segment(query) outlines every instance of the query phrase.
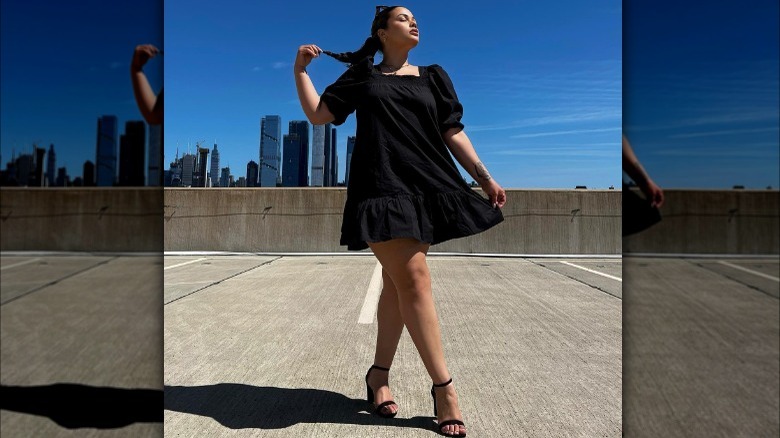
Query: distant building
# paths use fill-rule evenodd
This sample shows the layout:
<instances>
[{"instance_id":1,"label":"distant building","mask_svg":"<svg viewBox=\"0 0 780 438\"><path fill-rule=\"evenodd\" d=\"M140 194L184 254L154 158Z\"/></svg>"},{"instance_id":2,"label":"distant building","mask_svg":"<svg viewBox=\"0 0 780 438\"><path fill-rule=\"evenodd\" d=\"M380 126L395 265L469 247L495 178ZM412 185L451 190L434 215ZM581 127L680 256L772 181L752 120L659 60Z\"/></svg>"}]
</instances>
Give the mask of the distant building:
<instances>
[{"instance_id":1,"label":"distant building","mask_svg":"<svg viewBox=\"0 0 780 438\"><path fill-rule=\"evenodd\" d=\"M325 125L314 125L312 133L312 157L311 180L311 187L323 187L325 176L324 172L325 160L325 146L326 130Z\"/></svg>"},{"instance_id":2,"label":"distant building","mask_svg":"<svg viewBox=\"0 0 780 438\"><path fill-rule=\"evenodd\" d=\"M281 117L277 115L267 115L261 119L261 133L259 171L259 185L263 187L275 187L280 174L281 156Z\"/></svg>"},{"instance_id":3,"label":"distant building","mask_svg":"<svg viewBox=\"0 0 780 438\"><path fill-rule=\"evenodd\" d=\"M96 162L96 181L98 186L114 186L117 172L116 166L117 156L117 140L118 136L117 117L110 115L105 115L98 118L97 133Z\"/></svg>"},{"instance_id":4,"label":"distant building","mask_svg":"<svg viewBox=\"0 0 780 438\"><path fill-rule=\"evenodd\" d=\"M230 187L231 180L230 177L230 169L229 167L221 168L221 172L219 182L219 186L222 187Z\"/></svg>"},{"instance_id":5,"label":"distant building","mask_svg":"<svg viewBox=\"0 0 780 438\"><path fill-rule=\"evenodd\" d=\"M330 151L326 156L328 172L327 171L328 177L327 186L333 187L337 186L338 178L338 167L337 144L337 130L331 124L327 124L330 126L330 141L328 146ZM327 128L326 130L326 136L327 134Z\"/></svg>"},{"instance_id":6,"label":"distant building","mask_svg":"<svg viewBox=\"0 0 780 438\"><path fill-rule=\"evenodd\" d=\"M217 144L215 141L213 148L211 152L210 177L212 182L211 186L218 187L222 185L221 182L222 178L220 176L220 156L219 152L217 148Z\"/></svg>"},{"instance_id":7,"label":"distant building","mask_svg":"<svg viewBox=\"0 0 780 438\"><path fill-rule=\"evenodd\" d=\"M349 185L349 177L351 160L354 149L356 138L355 136L349 136L347 139L346 165L345 178L345 185Z\"/></svg>"},{"instance_id":8,"label":"distant building","mask_svg":"<svg viewBox=\"0 0 780 438\"><path fill-rule=\"evenodd\" d=\"M125 133L120 138L119 180L119 186L144 186L145 179L144 175L146 123L142 121L128 121L125 125Z\"/></svg>"},{"instance_id":9,"label":"distant building","mask_svg":"<svg viewBox=\"0 0 780 438\"><path fill-rule=\"evenodd\" d=\"M46 185L51 186L55 185L56 159L56 154L54 150L54 145L50 143L50 147L48 152L47 159L46 175L45 177L46 181Z\"/></svg>"},{"instance_id":10,"label":"distant building","mask_svg":"<svg viewBox=\"0 0 780 438\"><path fill-rule=\"evenodd\" d=\"M309 160L310 149L309 122L305 120L289 121L289 135L293 134L297 135L299 149L291 161L296 163L297 169L295 173L297 176L297 181L291 182L292 186L304 187L308 186ZM286 151L285 152L284 160L287 162ZM287 186L287 182L283 185Z\"/></svg>"},{"instance_id":11,"label":"distant building","mask_svg":"<svg viewBox=\"0 0 780 438\"><path fill-rule=\"evenodd\" d=\"M162 135L162 125L149 125L149 148L147 174L147 185L159 187L163 185L163 170L162 166L163 160Z\"/></svg>"},{"instance_id":12,"label":"distant building","mask_svg":"<svg viewBox=\"0 0 780 438\"><path fill-rule=\"evenodd\" d=\"M300 147L300 139L297 134L291 133L283 136L283 165L282 167L283 187L297 187L300 179L299 173Z\"/></svg>"},{"instance_id":13,"label":"distant building","mask_svg":"<svg viewBox=\"0 0 780 438\"><path fill-rule=\"evenodd\" d=\"M39 187L45 186L44 162L44 158L46 153L46 149L34 146L34 154L35 162L34 169L35 167L34 173L29 182L29 185Z\"/></svg>"},{"instance_id":14,"label":"distant building","mask_svg":"<svg viewBox=\"0 0 780 438\"><path fill-rule=\"evenodd\" d=\"M247 182L245 177L239 177L237 181L235 181L235 187L246 187Z\"/></svg>"},{"instance_id":15,"label":"distant building","mask_svg":"<svg viewBox=\"0 0 780 438\"><path fill-rule=\"evenodd\" d=\"M245 181L244 186L249 187L255 187L259 186L258 176L259 170L259 164L251 160L247 165L247 169Z\"/></svg>"},{"instance_id":16,"label":"distant building","mask_svg":"<svg viewBox=\"0 0 780 438\"><path fill-rule=\"evenodd\" d=\"M65 167L60 167L57 171L56 181L56 186L63 187L70 186L70 178Z\"/></svg>"},{"instance_id":17,"label":"distant building","mask_svg":"<svg viewBox=\"0 0 780 438\"><path fill-rule=\"evenodd\" d=\"M83 168L83 186L95 186L95 164L88 160L84 163Z\"/></svg>"},{"instance_id":18,"label":"distant building","mask_svg":"<svg viewBox=\"0 0 780 438\"><path fill-rule=\"evenodd\" d=\"M195 154L185 154L182 157L181 165L182 164L181 170L181 174L180 178L182 187L192 187L195 169L194 170L195 162Z\"/></svg>"},{"instance_id":19,"label":"distant building","mask_svg":"<svg viewBox=\"0 0 780 438\"><path fill-rule=\"evenodd\" d=\"M209 152L210 152L208 148L202 148L198 147L198 156L197 181L194 182L193 185L199 187L207 187L207 164L208 156Z\"/></svg>"},{"instance_id":20,"label":"distant building","mask_svg":"<svg viewBox=\"0 0 780 438\"><path fill-rule=\"evenodd\" d=\"M16 180L19 186L28 186L30 181L33 177L35 169L35 160L33 154L21 154L15 159Z\"/></svg>"}]
</instances>

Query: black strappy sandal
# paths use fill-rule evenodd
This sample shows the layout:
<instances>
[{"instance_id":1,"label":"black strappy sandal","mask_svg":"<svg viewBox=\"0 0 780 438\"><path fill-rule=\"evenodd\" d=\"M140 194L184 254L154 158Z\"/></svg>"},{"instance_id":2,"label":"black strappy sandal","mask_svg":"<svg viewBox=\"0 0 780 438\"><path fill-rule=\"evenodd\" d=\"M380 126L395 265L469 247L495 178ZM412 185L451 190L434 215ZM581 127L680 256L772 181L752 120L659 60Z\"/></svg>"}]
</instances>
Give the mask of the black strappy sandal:
<instances>
[{"instance_id":1,"label":"black strappy sandal","mask_svg":"<svg viewBox=\"0 0 780 438\"><path fill-rule=\"evenodd\" d=\"M457 434L451 435L444 432L443 428L449 425L460 425L466 427L462 420L454 419L443 421L438 423L439 433L445 436L454 437L465 437L467 433ZM434 417L438 416L437 415L437 410L435 394L435 388L440 387L444 387L452 383L452 377L447 382L440 384L433 384L431 390L431 394L433 399L434 411Z\"/></svg>"},{"instance_id":2,"label":"black strappy sandal","mask_svg":"<svg viewBox=\"0 0 780 438\"><path fill-rule=\"evenodd\" d=\"M366 377L367 400L370 404L374 405L374 393L373 389L369 386L368 381L369 374L370 374L372 369L376 369L389 372L389 368L379 367L381 366L372 365L367 372ZM390 400L382 403L375 407L374 413L384 418L392 418L397 415L397 411L392 413L386 413L381 410L385 407L392 405L397 405L394 401Z\"/></svg>"}]
</instances>

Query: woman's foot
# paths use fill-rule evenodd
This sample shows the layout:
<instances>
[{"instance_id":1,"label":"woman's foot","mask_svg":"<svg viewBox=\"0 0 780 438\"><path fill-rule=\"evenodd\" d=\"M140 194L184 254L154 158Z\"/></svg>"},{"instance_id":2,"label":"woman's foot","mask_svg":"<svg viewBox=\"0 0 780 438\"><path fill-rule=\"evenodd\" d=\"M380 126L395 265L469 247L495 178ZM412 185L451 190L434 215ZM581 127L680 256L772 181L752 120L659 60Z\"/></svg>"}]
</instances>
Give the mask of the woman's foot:
<instances>
[{"instance_id":1,"label":"woman's foot","mask_svg":"<svg viewBox=\"0 0 780 438\"><path fill-rule=\"evenodd\" d=\"M437 421L439 425L447 422L450 420L456 420L463 421L463 417L458 404L458 397L453 384L451 383L442 387L434 387L434 394L436 402L437 416ZM461 424L447 424L439 429L445 436L466 436L466 427Z\"/></svg>"},{"instance_id":2,"label":"woman's foot","mask_svg":"<svg viewBox=\"0 0 780 438\"><path fill-rule=\"evenodd\" d=\"M385 402L394 400L391 392L389 388L389 371L384 370L377 368L372 368L368 374L367 383L373 391L374 395L374 399L373 402L375 407L380 405ZM383 406L379 411L380 413L386 416L396 415L398 409L398 405L394 403Z\"/></svg>"}]
</instances>

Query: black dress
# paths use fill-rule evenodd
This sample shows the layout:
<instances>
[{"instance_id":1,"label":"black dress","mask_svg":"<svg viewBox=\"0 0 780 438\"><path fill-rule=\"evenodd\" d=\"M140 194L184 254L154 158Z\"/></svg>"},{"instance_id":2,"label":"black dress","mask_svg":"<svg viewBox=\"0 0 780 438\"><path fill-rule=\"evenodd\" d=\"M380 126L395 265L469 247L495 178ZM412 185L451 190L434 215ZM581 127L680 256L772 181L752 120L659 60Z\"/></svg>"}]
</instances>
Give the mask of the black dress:
<instances>
[{"instance_id":1,"label":"black dress","mask_svg":"<svg viewBox=\"0 0 780 438\"><path fill-rule=\"evenodd\" d=\"M453 127L461 128L462 107L446 72L438 64L419 68L420 76L402 75L384 75L374 66L361 68L356 65L348 69L337 81L326 88L321 97L335 118L334 125L341 125L352 112L356 111L356 139L350 165L349 182L342 223L340 245L347 245L349 251L368 248L367 242L379 242L407 236L431 244L482 232L503 221L501 209L492 207L489 200L478 194L463 180L442 137L443 133Z\"/></svg>"}]
</instances>

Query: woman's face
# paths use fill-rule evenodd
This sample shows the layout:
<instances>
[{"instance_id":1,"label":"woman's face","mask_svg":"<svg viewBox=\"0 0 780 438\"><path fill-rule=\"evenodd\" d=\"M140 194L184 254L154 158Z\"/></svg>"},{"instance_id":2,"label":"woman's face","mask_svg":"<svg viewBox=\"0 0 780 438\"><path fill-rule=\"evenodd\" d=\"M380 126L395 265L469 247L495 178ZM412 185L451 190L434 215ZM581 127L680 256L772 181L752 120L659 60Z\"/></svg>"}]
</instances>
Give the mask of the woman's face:
<instances>
[{"instance_id":1,"label":"woman's face","mask_svg":"<svg viewBox=\"0 0 780 438\"><path fill-rule=\"evenodd\" d=\"M385 47L394 47L410 49L416 46L419 42L419 32L415 18L408 9L402 7L398 7L390 10L386 29L379 29L377 33Z\"/></svg>"}]
</instances>

